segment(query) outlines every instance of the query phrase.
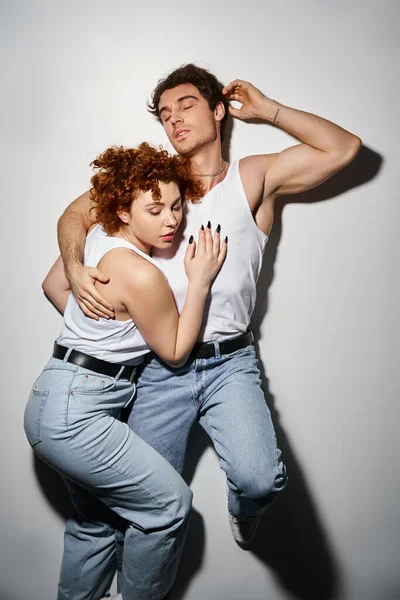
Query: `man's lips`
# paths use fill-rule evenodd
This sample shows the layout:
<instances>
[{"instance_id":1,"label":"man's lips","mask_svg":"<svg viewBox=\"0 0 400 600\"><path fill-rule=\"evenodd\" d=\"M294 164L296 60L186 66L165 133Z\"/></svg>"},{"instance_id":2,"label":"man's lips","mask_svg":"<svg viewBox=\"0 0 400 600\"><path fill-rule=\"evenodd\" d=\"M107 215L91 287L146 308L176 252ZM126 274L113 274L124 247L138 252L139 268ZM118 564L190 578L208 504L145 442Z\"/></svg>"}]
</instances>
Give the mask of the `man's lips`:
<instances>
[{"instance_id":1,"label":"man's lips","mask_svg":"<svg viewBox=\"0 0 400 600\"><path fill-rule=\"evenodd\" d=\"M178 140L185 139L190 131L191 130L185 129L177 129L174 134L174 138Z\"/></svg>"}]
</instances>

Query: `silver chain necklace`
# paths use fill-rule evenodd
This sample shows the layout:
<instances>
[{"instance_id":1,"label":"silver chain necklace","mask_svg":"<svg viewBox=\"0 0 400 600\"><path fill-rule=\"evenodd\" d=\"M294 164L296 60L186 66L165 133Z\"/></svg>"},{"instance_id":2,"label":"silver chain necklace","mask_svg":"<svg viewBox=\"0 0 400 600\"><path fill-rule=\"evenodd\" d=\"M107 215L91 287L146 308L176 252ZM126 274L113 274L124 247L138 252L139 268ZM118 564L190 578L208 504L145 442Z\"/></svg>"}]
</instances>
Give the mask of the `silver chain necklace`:
<instances>
[{"instance_id":1,"label":"silver chain necklace","mask_svg":"<svg viewBox=\"0 0 400 600\"><path fill-rule=\"evenodd\" d=\"M199 177L213 177L218 175L225 169L227 162L224 160L222 165L220 169L214 173L210 174L202 173L196 173L195 175Z\"/></svg>"}]
</instances>

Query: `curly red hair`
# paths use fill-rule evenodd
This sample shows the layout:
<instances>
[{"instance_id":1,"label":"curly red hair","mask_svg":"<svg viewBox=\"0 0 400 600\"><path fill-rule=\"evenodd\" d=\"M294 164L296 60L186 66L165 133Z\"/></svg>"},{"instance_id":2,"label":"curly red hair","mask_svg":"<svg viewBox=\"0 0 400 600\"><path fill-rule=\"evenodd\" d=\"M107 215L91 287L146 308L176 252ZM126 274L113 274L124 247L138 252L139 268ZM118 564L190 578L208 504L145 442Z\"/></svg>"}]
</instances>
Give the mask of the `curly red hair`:
<instances>
[{"instance_id":1,"label":"curly red hair","mask_svg":"<svg viewBox=\"0 0 400 600\"><path fill-rule=\"evenodd\" d=\"M91 164L96 172L91 180L92 186L90 193L97 214L97 218L109 235L118 231L122 223L117 213L120 210L129 211L132 203L139 194L151 190L153 201L158 202L162 199L158 181L166 183L175 182L179 187L182 199L194 202L202 196L201 183L192 176L189 162L181 157L171 155L161 147L157 149L144 142L134 149L129 149L122 147L111 147L97 157Z\"/></svg>"}]
</instances>

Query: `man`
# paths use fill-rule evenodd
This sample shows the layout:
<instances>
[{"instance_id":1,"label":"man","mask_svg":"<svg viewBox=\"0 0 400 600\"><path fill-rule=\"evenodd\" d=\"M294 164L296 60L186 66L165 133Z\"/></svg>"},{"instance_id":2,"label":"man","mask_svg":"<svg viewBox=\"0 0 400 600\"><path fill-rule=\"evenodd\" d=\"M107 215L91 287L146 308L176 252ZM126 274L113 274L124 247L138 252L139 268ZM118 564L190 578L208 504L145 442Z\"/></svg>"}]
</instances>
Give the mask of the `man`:
<instances>
[{"instance_id":1,"label":"man","mask_svg":"<svg viewBox=\"0 0 400 600\"><path fill-rule=\"evenodd\" d=\"M137 394L129 420L130 427L169 461L178 471L182 470L188 435L194 421L198 420L212 440L227 478L229 520L235 540L244 547L253 539L261 514L286 485L286 471L281 460L269 411L265 403L251 335L248 328L255 301L255 289L264 250L273 221L274 203L279 196L302 192L319 184L353 160L361 145L360 139L342 128L320 117L287 107L269 98L247 81L235 80L224 88L209 71L189 64L177 69L156 86L149 109L159 118L174 149L190 159L193 170L203 182L204 195L201 202L187 206L186 229L168 256L157 256L165 270L180 311L187 286L183 268L183 253L188 238L201 225L221 225L223 235L229 238L227 259L212 288L197 346L187 364L179 369L170 369L155 356L146 361L138 382ZM96 216L90 210L90 198L87 192L69 206L59 221L59 241L67 277L83 312L92 317L113 316L113 307L95 290L94 281L108 281L99 270L83 268L81 261L86 233ZM228 109L233 117L241 119L261 119L287 132L302 143L275 154L250 156L228 165L222 156L221 142ZM106 549L111 533L100 525L95 532L98 550L104 547L104 556L111 557ZM85 522L77 534L86 539ZM229 105L229 100L241 103L240 109Z\"/></svg>"}]
</instances>

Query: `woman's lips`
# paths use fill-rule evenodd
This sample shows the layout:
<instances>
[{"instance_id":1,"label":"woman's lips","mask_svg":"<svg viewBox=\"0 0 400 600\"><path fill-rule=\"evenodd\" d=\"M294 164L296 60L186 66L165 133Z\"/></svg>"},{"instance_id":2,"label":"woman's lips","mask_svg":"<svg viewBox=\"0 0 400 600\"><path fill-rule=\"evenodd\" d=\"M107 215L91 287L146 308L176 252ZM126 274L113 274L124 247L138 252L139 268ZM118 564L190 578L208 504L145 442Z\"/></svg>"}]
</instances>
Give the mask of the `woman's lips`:
<instances>
[{"instance_id":1,"label":"woman's lips","mask_svg":"<svg viewBox=\"0 0 400 600\"><path fill-rule=\"evenodd\" d=\"M170 241L173 240L175 233L176 232L172 232L172 233L164 235L165 236L161 236L162 239L166 241Z\"/></svg>"}]
</instances>

